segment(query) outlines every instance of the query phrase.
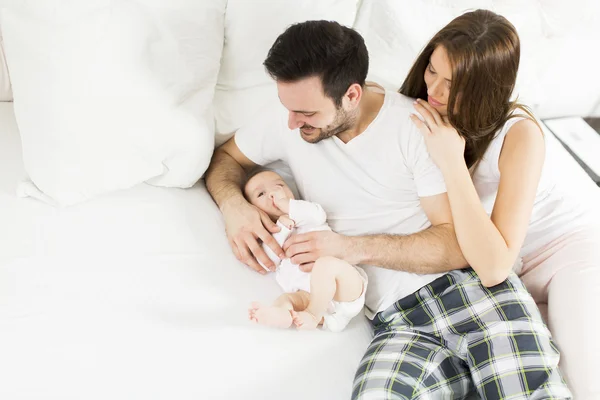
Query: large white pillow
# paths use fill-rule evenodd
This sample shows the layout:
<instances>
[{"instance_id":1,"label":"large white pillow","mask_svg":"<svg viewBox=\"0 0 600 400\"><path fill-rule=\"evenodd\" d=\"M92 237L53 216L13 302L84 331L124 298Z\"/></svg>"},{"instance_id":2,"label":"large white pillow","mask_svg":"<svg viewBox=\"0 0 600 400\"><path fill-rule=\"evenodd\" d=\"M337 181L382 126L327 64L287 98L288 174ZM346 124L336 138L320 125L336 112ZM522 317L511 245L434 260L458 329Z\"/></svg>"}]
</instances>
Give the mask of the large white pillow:
<instances>
[{"instance_id":1,"label":"large white pillow","mask_svg":"<svg viewBox=\"0 0 600 400\"><path fill-rule=\"evenodd\" d=\"M133 186L144 181L161 186L190 187L203 175L209 163L214 144L213 134L203 121L181 107L175 92L158 77L164 76L154 61L161 56L167 57L171 70L177 70L178 55L171 44L174 40L146 7L134 2L123 1L96 8L72 18L60 18L60 8L46 17L7 9L3 10L0 26L3 32L6 56L12 82L15 114L22 141L25 168L31 180L44 195L61 205L71 205L104 193Z\"/></svg>"},{"instance_id":2,"label":"large white pillow","mask_svg":"<svg viewBox=\"0 0 600 400\"><path fill-rule=\"evenodd\" d=\"M163 81L169 85L169 89L173 91L181 107L210 123L211 130L214 130L212 103L221 61L224 39L224 25L227 0L139 0L143 4L148 6L155 17L164 23L164 29L168 30L172 36L171 40L165 43L165 47L174 52L174 57L158 57L154 57L153 62ZM180 65L171 65L175 56Z\"/></svg>"},{"instance_id":3,"label":"large white pillow","mask_svg":"<svg viewBox=\"0 0 600 400\"><path fill-rule=\"evenodd\" d=\"M150 13L161 22L161 28L167 30L171 38L163 43L176 57L160 56L158 48L152 63L160 77L174 94L182 107L210 123L212 128L212 101L219 68L224 39L224 23L227 0L200 1L196 0L136 0L147 7ZM43 19L49 18L66 21L77 18L96 9L110 5L115 0L0 0L0 9L6 7L35 15ZM12 100L8 77L0 72L0 100L6 98ZM172 59L177 59L177 65L173 65Z\"/></svg>"},{"instance_id":4,"label":"large white pillow","mask_svg":"<svg viewBox=\"0 0 600 400\"><path fill-rule=\"evenodd\" d=\"M370 55L370 67L369 78L392 90L399 90L417 56L433 36L454 18L466 12L479 8L489 9L503 15L515 25L521 38L521 62L516 91L520 98L535 107L539 101L539 83L534 79L536 75L535 66L532 61L535 46L542 38L542 24L539 6L534 2L502 2L490 0L424 0L416 2L399 2L392 0L365 0L358 13L355 28L364 36Z\"/></svg>"},{"instance_id":5,"label":"large white pillow","mask_svg":"<svg viewBox=\"0 0 600 400\"><path fill-rule=\"evenodd\" d=\"M392 0L363 0L357 16L355 27L364 37L370 54L370 71L369 78L392 90L399 89L417 55L435 33L457 16L465 12L480 8L491 10L506 17L516 28L521 40L521 57L515 92L521 101L533 108L537 115L543 118L568 115L588 115L599 97L600 79L597 74L582 73L586 65L597 65L600 61L600 52L590 51L600 34L600 25L591 21L599 14L600 6L596 0L580 0L576 5L560 0L543 1L489 0L422 0L409 2Z\"/></svg>"}]
</instances>

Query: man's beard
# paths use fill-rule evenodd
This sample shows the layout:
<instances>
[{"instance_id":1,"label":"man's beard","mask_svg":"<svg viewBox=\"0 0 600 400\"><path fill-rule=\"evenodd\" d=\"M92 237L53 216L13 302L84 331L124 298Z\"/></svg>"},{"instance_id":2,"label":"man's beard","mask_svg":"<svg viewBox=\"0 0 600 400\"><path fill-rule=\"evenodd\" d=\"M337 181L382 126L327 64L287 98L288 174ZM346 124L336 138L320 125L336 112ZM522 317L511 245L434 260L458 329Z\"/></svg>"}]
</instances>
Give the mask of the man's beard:
<instances>
[{"instance_id":1,"label":"man's beard","mask_svg":"<svg viewBox=\"0 0 600 400\"><path fill-rule=\"evenodd\" d=\"M310 133L303 133L301 129L310 128L314 128L309 125L304 125L300 130L305 141L314 144L328 138L339 134L352 128L356 123L358 113L357 109L352 112L348 112L340 108L333 122L327 126ZM310 135L308 137L304 135Z\"/></svg>"}]
</instances>

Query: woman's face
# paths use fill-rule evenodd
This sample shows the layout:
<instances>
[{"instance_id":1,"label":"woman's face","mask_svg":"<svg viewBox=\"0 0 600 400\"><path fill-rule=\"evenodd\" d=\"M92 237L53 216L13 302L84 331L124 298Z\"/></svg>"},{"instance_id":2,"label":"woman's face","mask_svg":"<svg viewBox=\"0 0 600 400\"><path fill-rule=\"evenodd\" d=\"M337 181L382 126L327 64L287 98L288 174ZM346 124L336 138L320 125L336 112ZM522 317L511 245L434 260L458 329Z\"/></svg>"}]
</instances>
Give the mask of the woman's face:
<instances>
[{"instance_id":1,"label":"woman's face","mask_svg":"<svg viewBox=\"0 0 600 400\"><path fill-rule=\"evenodd\" d=\"M438 111L443 116L447 116L447 107L450 90L452 71L445 48L439 45L433 52L430 58L430 62L426 68L424 75L424 79L427 87L428 103Z\"/></svg>"}]
</instances>

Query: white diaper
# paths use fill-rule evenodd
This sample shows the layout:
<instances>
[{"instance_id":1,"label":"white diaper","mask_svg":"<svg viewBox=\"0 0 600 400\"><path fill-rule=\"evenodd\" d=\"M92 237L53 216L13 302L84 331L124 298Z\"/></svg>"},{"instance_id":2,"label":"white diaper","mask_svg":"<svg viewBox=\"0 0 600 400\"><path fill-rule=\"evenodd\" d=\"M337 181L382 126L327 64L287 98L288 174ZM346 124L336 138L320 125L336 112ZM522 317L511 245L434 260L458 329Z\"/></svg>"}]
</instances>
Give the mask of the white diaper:
<instances>
[{"instance_id":1,"label":"white diaper","mask_svg":"<svg viewBox=\"0 0 600 400\"><path fill-rule=\"evenodd\" d=\"M339 332L343 330L353 318L361 312L364 306L365 300L365 294L368 282L368 277L362 268L354 266L363 279L363 290L360 296L355 300L351 302L343 302L331 301L330 305L324 317L323 328L333 332ZM311 274L301 271L299 266L292 264L289 259L284 259L281 263L276 273L276 280L285 292L291 293L302 290L310 293L310 278Z\"/></svg>"},{"instance_id":2,"label":"white diaper","mask_svg":"<svg viewBox=\"0 0 600 400\"><path fill-rule=\"evenodd\" d=\"M289 258L282 260L276 272L276 280L285 293L292 293L301 290L308 292L310 292L310 273L307 273L301 270L298 265L294 265Z\"/></svg>"},{"instance_id":3,"label":"white diaper","mask_svg":"<svg viewBox=\"0 0 600 400\"><path fill-rule=\"evenodd\" d=\"M324 316L323 328L333 332L341 332L355 316L361 312L364 306L365 300L365 294L367 289L368 277L362 268L355 266L363 280L363 290L359 298L351 302L343 302L331 301L329 308Z\"/></svg>"}]
</instances>

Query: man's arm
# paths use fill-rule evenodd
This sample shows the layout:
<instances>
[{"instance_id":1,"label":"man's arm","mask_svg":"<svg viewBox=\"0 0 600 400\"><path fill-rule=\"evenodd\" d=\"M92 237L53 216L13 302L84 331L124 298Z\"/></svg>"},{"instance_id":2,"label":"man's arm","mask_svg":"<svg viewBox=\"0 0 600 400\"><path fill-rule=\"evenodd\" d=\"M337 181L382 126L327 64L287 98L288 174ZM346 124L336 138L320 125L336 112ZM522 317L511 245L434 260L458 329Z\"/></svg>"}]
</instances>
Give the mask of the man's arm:
<instances>
[{"instance_id":1,"label":"man's arm","mask_svg":"<svg viewBox=\"0 0 600 400\"><path fill-rule=\"evenodd\" d=\"M464 268L468 265L459 247L452 221L452 217L447 194L442 194L421 198L421 205L432 224L431 228L409 235L388 235L390 234L348 237L348 244L349 258L354 258L356 263L379 266L385 268L421 274L439 273Z\"/></svg>"},{"instance_id":2,"label":"man's arm","mask_svg":"<svg viewBox=\"0 0 600 400\"><path fill-rule=\"evenodd\" d=\"M315 260L324 256L331 256L343 259L352 264L363 264L421 274L430 274L465 268L467 264L459 247L455 233L447 193L421 198L421 205L433 226L425 230L409 235L378 234L365 236L345 236L329 231L312 232L293 236L283 245L288 257L292 257L292 262L301 265L301 270L310 271Z\"/></svg>"},{"instance_id":3,"label":"man's arm","mask_svg":"<svg viewBox=\"0 0 600 400\"><path fill-rule=\"evenodd\" d=\"M235 143L234 138L232 138L215 150L205 176L206 185L209 192L220 209L228 202L236 202L245 201L241 187L247 171L257 166L242 153Z\"/></svg>"},{"instance_id":4,"label":"man's arm","mask_svg":"<svg viewBox=\"0 0 600 400\"><path fill-rule=\"evenodd\" d=\"M257 260L261 261L267 268L274 269L275 265L267 255L257 239L259 239L281 258L283 258L283 250L270 233L279 231L279 227L262 211L248 203L243 195L241 187L247 170L257 166L241 152L232 138L215 151L205 177L207 189L224 215L227 234L231 248L236 258L260 273L265 272Z\"/></svg>"}]
</instances>

